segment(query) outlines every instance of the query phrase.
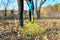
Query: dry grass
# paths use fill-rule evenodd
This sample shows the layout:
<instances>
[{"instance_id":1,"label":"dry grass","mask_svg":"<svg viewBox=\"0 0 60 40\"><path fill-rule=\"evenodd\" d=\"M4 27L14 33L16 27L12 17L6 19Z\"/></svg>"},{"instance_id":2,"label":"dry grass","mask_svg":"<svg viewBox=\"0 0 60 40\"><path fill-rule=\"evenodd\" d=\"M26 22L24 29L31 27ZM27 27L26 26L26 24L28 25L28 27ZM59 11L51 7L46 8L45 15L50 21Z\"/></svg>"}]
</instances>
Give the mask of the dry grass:
<instances>
[{"instance_id":1,"label":"dry grass","mask_svg":"<svg viewBox=\"0 0 60 40\"><path fill-rule=\"evenodd\" d=\"M4 32L4 31L17 32L17 28L19 26L19 20L0 20L0 34L1 34L1 32ZM53 27L56 27L56 28L60 29L60 19L41 19L41 20L35 20L34 22L39 25L40 27L43 27L43 28L53 28ZM28 20L24 20L24 25L28 24L29 22ZM13 38L15 39L16 37ZM14 35L12 34L12 35ZM12 40L14 40L12 39ZM60 34L59 34L60 35ZM12 37L13 37L13 36ZM60 36L59 36L60 37Z\"/></svg>"}]
</instances>

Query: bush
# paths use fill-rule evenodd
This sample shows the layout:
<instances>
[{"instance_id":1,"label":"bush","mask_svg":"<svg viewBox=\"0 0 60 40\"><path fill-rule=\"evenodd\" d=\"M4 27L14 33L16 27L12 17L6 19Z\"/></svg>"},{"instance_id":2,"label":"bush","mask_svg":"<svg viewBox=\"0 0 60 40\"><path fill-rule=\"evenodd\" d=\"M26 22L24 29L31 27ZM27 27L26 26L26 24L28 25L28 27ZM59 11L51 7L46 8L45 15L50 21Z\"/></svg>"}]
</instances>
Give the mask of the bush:
<instances>
[{"instance_id":1,"label":"bush","mask_svg":"<svg viewBox=\"0 0 60 40\"><path fill-rule=\"evenodd\" d=\"M20 33L20 39L22 37L22 39L24 39L25 40L26 39L26 40L32 40L33 39L33 40L37 40L38 38L39 40L43 38L43 32L44 32L44 29L35 23L32 23L32 22L29 23L22 28L19 29L19 33ZM25 39L24 38L25 38Z\"/></svg>"}]
</instances>

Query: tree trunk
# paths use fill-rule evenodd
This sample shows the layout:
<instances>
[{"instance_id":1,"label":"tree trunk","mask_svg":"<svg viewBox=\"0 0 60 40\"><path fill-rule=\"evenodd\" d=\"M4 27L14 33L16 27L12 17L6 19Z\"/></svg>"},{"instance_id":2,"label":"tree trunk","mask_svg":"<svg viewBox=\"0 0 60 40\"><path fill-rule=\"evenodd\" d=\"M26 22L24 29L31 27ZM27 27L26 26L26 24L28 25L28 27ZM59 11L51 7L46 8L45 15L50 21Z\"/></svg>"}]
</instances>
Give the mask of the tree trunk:
<instances>
[{"instance_id":1,"label":"tree trunk","mask_svg":"<svg viewBox=\"0 0 60 40\"><path fill-rule=\"evenodd\" d=\"M37 0L36 1L36 9L37 19L40 19L40 6L38 10L37 9Z\"/></svg>"},{"instance_id":2,"label":"tree trunk","mask_svg":"<svg viewBox=\"0 0 60 40\"><path fill-rule=\"evenodd\" d=\"M20 15L19 18L20 22L20 26L23 27L23 0L17 0L18 1L18 5L19 15Z\"/></svg>"},{"instance_id":3,"label":"tree trunk","mask_svg":"<svg viewBox=\"0 0 60 40\"><path fill-rule=\"evenodd\" d=\"M7 11L5 7L5 18L7 15Z\"/></svg>"},{"instance_id":4,"label":"tree trunk","mask_svg":"<svg viewBox=\"0 0 60 40\"><path fill-rule=\"evenodd\" d=\"M38 11L37 9L37 0L35 2L36 9L35 12L36 10L37 19L40 19L40 7Z\"/></svg>"},{"instance_id":5,"label":"tree trunk","mask_svg":"<svg viewBox=\"0 0 60 40\"><path fill-rule=\"evenodd\" d=\"M37 19L40 19L41 12L40 9L41 11L41 6L47 1L45 0L41 0L38 12L37 13Z\"/></svg>"},{"instance_id":6,"label":"tree trunk","mask_svg":"<svg viewBox=\"0 0 60 40\"><path fill-rule=\"evenodd\" d=\"M33 0L30 0L31 3L27 5L29 6L29 20L30 20L30 22L34 20L34 3L33 3ZM28 5L32 4L31 6ZM31 7L31 8L30 7ZM33 7L33 8L32 8ZM32 9L31 8L32 8Z\"/></svg>"},{"instance_id":7,"label":"tree trunk","mask_svg":"<svg viewBox=\"0 0 60 40\"><path fill-rule=\"evenodd\" d=\"M37 12L37 19L40 19L40 14L41 6L40 6Z\"/></svg>"},{"instance_id":8,"label":"tree trunk","mask_svg":"<svg viewBox=\"0 0 60 40\"><path fill-rule=\"evenodd\" d=\"M31 22L31 11L29 9L29 19Z\"/></svg>"},{"instance_id":9,"label":"tree trunk","mask_svg":"<svg viewBox=\"0 0 60 40\"><path fill-rule=\"evenodd\" d=\"M4 19L6 19L7 15L7 8L5 8L4 15L5 16Z\"/></svg>"}]
</instances>

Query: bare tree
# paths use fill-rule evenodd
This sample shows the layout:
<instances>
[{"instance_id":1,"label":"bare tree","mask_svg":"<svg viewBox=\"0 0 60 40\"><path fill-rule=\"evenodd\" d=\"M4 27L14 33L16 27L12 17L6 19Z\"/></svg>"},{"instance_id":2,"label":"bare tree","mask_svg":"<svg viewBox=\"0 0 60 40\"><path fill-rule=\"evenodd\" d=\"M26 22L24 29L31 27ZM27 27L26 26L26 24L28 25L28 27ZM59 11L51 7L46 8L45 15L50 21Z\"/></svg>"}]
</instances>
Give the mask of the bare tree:
<instances>
[{"instance_id":1,"label":"bare tree","mask_svg":"<svg viewBox=\"0 0 60 40\"><path fill-rule=\"evenodd\" d=\"M37 19L40 19L40 12L42 5L48 0L40 0L40 3L39 8L37 12ZM56 0L52 0L54 2L56 2ZM37 1L36 0L36 2L37 2ZM37 4L36 3L36 5L37 5ZM49 1L50 1L50 0L49 0Z\"/></svg>"},{"instance_id":2,"label":"bare tree","mask_svg":"<svg viewBox=\"0 0 60 40\"><path fill-rule=\"evenodd\" d=\"M39 8L37 12L37 19L40 19L40 12L42 5L47 1L45 0L40 0L40 4ZM37 1L36 0L36 2L37 2ZM37 4L36 3L36 5L37 5Z\"/></svg>"},{"instance_id":3,"label":"bare tree","mask_svg":"<svg viewBox=\"0 0 60 40\"><path fill-rule=\"evenodd\" d=\"M12 5L12 3L16 2L13 0L1 0L1 2L4 8L5 13L4 13L6 18L7 15L7 8ZM6 1L6 2L5 3L5 1Z\"/></svg>"}]
</instances>

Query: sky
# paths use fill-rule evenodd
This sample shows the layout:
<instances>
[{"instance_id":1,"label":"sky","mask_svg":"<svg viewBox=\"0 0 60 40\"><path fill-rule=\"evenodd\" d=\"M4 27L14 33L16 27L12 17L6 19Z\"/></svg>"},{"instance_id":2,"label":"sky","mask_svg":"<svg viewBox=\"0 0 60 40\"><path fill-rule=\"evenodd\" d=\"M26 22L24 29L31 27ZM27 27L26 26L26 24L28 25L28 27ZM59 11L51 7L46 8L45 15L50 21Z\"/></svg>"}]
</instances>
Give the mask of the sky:
<instances>
[{"instance_id":1,"label":"sky","mask_svg":"<svg viewBox=\"0 0 60 40\"><path fill-rule=\"evenodd\" d=\"M42 6L43 7L45 7L49 5L53 5L57 3L60 3L60 0L53 0L55 1L51 0L47 0ZM11 3L12 4L8 6L7 10L13 10L11 9L18 10L18 5L16 0L10 0L15 2ZM29 8L25 0L24 2L24 10L28 10ZM4 10L4 6L5 5L1 4L1 0L0 1L0 10ZM37 2L38 8L40 4L40 0L38 0ZM7 0L4 0L4 3L7 3ZM33 0L34 2L34 7L35 5L35 0Z\"/></svg>"}]
</instances>

